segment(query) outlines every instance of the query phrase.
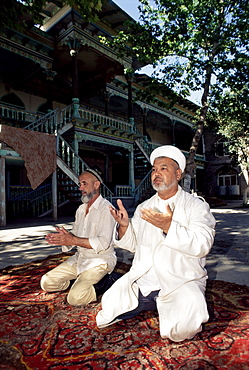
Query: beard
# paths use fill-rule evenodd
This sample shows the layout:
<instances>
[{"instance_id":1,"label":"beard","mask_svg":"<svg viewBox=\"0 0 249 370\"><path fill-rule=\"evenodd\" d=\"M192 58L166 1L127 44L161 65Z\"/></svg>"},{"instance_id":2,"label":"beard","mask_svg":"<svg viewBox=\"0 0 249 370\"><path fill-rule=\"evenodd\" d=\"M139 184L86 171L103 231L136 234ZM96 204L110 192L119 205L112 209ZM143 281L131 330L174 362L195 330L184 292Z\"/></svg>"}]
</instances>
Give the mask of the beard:
<instances>
[{"instance_id":1,"label":"beard","mask_svg":"<svg viewBox=\"0 0 249 370\"><path fill-rule=\"evenodd\" d=\"M164 182L163 182L159 185L157 185L153 183L152 184L153 189L158 192L164 191L171 188L175 185L175 181L170 182L172 183L167 184Z\"/></svg>"},{"instance_id":2,"label":"beard","mask_svg":"<svg viewBox=\"0 0 249 370\"><path fill-rule=\"evenodd\" d=\"M82 195L81 200L83 203L87 203L97 194L97 190L93 190L92 192L87 193L84 195Z\"/></svg>"},{"instance_id":3,"label":"beard","mask_svg":"<svg viewBox=\"0 0 249 370\"><path fill-rule=\"evenodd\" d=\"M158 191L162 191L166 190L170 188L170 185L168 185L164 183L160 185L158 185L152 184L153 189L158 192Z\"/></svg>"}]
</instances>

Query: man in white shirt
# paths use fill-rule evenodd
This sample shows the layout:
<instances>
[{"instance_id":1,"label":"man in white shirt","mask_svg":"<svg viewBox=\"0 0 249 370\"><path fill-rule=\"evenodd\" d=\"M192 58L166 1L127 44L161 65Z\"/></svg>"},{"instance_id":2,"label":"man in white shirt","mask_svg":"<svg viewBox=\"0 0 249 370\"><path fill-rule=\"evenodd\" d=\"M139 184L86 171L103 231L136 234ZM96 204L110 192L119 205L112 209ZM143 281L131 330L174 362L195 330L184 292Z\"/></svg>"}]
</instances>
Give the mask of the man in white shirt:
<instances>
[{"instance_id":1,"label":"man in white shirt","mask_svg":"<svg viewBox=\"0 0 249 370\"><path fill-rule=\"evenodd\" d=\"M71 233L63 228L56 227L57 233L47 234L46 239L49 244L57 245L61 245L63 253L69 251L75 246L77 246L77 252L66 261L61 264L42 276L41 281L41 287L45 292L63 291L68 288L71 280L75 280L67 296L68 303L75 306L87 304L97 299L96 294L95 285L106 275L112 272L116 264L116 258L112 238L115 221L110 213L109 208L112 204L102 197L100 193L100 188L102 180L98 173L92 169L88 169L79 176L79 188L82 194L82 200L83 204L79 206L76 212L75 220Z\"/></svg>"},{"instance_id":2,"label":"man in white shirt","mask_svg":"<svg viewBox=\"0 0 249 370\"><path fill-rule=\"evenodd\" d=\"M152 185L157 193L137 207L137 208L131 221L120 199L117 203L119 209L110 208L111 212L117 223L117 230L114 234L115 245L135 253L134 258L130 271L119 279L102 297L102 310L98 313L96 318L98 327L104 327L120 320L132 318L145 310L158 310L161 338L168 338L176 342L191 338L202 329L202 323L209 319L205 297L205 291L207 275L205 267L205 258L213 245L215 221L207 203L184 191L178 184L184 171L186 163L185 157L179 149L169 144L156 149L151 153L150 160L153 167L151 177Z\"/></svg>"}]
</instances>

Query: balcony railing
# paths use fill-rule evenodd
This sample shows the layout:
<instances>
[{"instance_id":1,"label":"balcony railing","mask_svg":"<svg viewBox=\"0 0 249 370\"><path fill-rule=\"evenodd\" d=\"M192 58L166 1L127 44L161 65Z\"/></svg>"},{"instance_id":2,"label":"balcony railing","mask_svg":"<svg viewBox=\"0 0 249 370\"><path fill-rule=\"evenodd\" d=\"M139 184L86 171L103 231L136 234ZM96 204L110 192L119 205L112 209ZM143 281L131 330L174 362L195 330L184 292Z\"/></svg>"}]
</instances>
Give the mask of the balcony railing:
<instances>
[{"instance_id":1,"label":"balcony railing","mask_svg":"<svg viewBox=\"0 0 249 370\"><path fill-rule=\"evenodd\" d=\"M22 123L32 122L36 120L40 117L43 115L37 113L31 112L28 111L23 109L11 107L7 105L1 104L0 105L0 116L6 119L11 122L11 121L15 121L15 127L22 127Z\"/></svg>"},{"instance_id":2,"label":"balcony railing","mask_svg":"<svg viewBox=\"0 0 249 370\"><path fill-rule=\"evenodd\" d=\"M27 186L18 186L18 185L10 187L10 192L8 201L10 205L10 210L13 216L17 217L24 214L28 217L36 217L52 209L52 193L51 184L40 186L40 187L34 190Z\"/></svg>"},{"instance_id":3,"label":"balcony railing","mask_svg":"<svg viewBox=\"0 0 249 370\"><path fill-rule=\"evenodd\" d=\"M61 129L68 123L72 121L72 105L70 105L60 110L58 108L37 119L33 122L25 127L25 129L41 132L51 134L55 134Z\"/></svg>"},{"instance_id":4,"label":"balcony railing","mask_svg":"<svg viewBox=\"0 0 249 370\"><path fill-rule=\"evenodd\" d=\"M78 177L88 166L78 155L74 149L63 139L61 135L57 134L57 155L74 174ZM111 201L112 199L113 194L109 188L104 184L102 184L102 195L106 198ZM75 182L73 178L71 179ZM70 173L67 174L70 176ZM77 178L77 182L78 184L78 180Z\"/></svg>"},{"instance_id":5,"label":"balcony railing","mask_svg":"<svg viewBox=\"0 0 249 370\"><path fill-rule=\"evenodd\" d=\"M107 130L107 129L112 130L119 133L119 134L128 133L132 134L135 132L134 129L134 125L131 124L125 121L121 120L98 113L92 111L87 109L82 108L78 108L80 109L78 110L80 118L86 122L92 123L96 128L100 127Z\"/></svg>"}]
</instances>

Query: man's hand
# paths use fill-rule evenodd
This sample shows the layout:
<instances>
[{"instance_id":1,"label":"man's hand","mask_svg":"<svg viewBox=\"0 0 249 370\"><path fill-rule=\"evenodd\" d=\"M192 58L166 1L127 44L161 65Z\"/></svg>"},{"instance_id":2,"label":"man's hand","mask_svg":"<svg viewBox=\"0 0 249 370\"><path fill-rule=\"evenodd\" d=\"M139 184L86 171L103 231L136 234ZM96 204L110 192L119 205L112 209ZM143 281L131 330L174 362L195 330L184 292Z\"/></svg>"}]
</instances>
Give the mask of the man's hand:
<instances>
[{"instance_id":1,"label":"man's hand","mask_svg":"<svg viewBox=\"0 0 249 370\"><path fill-rule=\"evenodd\" d=\"M167 203L165 213L160 213L155 211L151 209L141 209L141 218L144 220L161 229L167 234L170 226L171 225L172 217L173 213L169 205Z\"/></svg>"},{"instance_id":2,"label":"man's hand","mask_svg":"<svg viewBox=\"0 0 249 370\"><path fill-rule=\"evenodd\" d=\"M53 233L47 234L45 238L46 240L49 244L65 246L69 246L73 245L74 235L69 232L63 227L59 228L60 227L55 227L57 233Z\"/></svg>"},{"instance_id":3,"label":"man's hand","mask_svg":"<svg viewBox=\"0 0 249 370\"><path fill-rule=\"evenodd\" d=\"M119 223L119 225L124 227L128 227L129 223L129 217L127 212L120 199L118 199L117 202L117 204L119 208L118 210L111 206L110 207L110 211L115 220Z\"/></svg>"},{"instance_id":4,"label":"man's hand","mask_svg":"<svg viewBox=\"0 0 249 370\"><path fill-rule=\"evenodd\" d=\"M121 239L123 235L124 235L129 224L129 217L127 212L120 199L119 200L118 198L117 203L119 209L118 210L111 206L110 207L110 211L112 215L116 221L119 225L118 231L119 237L119 239Z\"/></svg>"}]
</instances>

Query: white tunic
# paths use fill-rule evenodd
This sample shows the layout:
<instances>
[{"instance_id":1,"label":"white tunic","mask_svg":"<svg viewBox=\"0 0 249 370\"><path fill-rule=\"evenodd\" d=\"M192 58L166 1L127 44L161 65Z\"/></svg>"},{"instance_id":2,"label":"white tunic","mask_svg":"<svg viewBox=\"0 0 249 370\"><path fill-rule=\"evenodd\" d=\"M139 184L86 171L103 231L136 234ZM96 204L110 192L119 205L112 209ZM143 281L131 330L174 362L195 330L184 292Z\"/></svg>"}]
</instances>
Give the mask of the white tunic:
<instances>
[{"instance_id":1,"label":"white tunic","mask_svg":"<svg viewBox=\"0 0 249 370\"><path fill-rule=\"evenodd\" d=\"M137 207L136 211L125 234L121 240L115 240L115 245L135 253L133 262L130 271L118 280L102 297L102 309L96 317L98 327L103 327L111 324L116 317L137 307L138 303L138 286L136 281L153 268L157 276L160 288L159 296L157 302L160 324L160 332L162 337L170 337L168 327L167 317L169 313L166 298L182 286L192 282L196 283L203 297L207 276L205 265L206 257L212 246L215 233L215 220L209 209L209 205L198 198L186 192L179 186L174 201L170 206L174 212L170 228L166 237L163 234L162 230L140 218L140 208L158 208L163 212L161 200L157 194ZM207 320L206 303L202 309L203 301L199 309L204 311L199 315L201 322ZM184 307L184 296L180 304ZM177 306L174 311L177 313Z\"/></svg>"},{"instance_id":2,"label":"white tunic","mask_svg":"<svg viewBox=\"0 0 249 370\"><path fill-rule=\"evenodd\" d=\"M87 204L80 205L76 212L75 219L71 232L76 236L85 238L89 238L89 242L92 248L93 249L89 249L81 247L77 247L77 252L71 257L67 261L71 266L76 263L77 265L77 274L90 269L101 264L107 264L111 272L113 270L116 264L116 257L112 238L115 221L112 216L109 209L111 203L105 199L100 195L91 206L87 215L85 216ZM64 252L70 251L74 246L67 247L63 245L62 250Z\"/></svg>"}]
</instances>

